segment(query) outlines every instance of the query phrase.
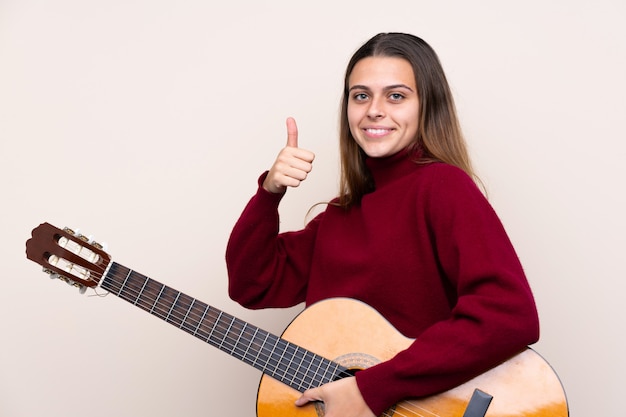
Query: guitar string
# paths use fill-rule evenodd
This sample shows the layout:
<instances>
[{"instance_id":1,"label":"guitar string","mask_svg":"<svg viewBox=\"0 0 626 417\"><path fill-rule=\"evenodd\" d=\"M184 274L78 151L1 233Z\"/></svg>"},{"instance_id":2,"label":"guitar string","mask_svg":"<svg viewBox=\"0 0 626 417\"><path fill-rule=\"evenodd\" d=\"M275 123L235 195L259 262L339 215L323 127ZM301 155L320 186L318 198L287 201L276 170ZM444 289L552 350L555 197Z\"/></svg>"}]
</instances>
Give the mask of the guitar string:
<instances>
[{"instance_id":1,"label":"guitar string","mask_svg":"<svg viewBox=\"0 0 626 417\"><path fill-rule=\"evenodd\" d=\"M192 297L186 295L172 288L165 286L165 285L158 282L135 272L136 271L128 270L130 271L126 274L122 274L117 276L117 278L121 278L121 279L125 280L127 276L133 273L134 273L143 277L146 281L143 286L142 289L146 287L145 283L146 284L148 280L150 280L155 284L162 286L161 291L157 296L157 297L161 296L164 288L168 288L176 293L177 297L181 296L179 295L183 295L188 298L189 298L191 302L188 309L189 314L192 309L192 307L195 301L198 301ZM404 403L401 403L397 405L396 404L395 413L393 414L405 416L407 414L402 414L398 413L399 409L399 408L405 410L411 411L406 408L406 406L401 405ZM128 293L131 291L136 295L135 300L135 305L137 305L137 303L141 294L134 289L129 287L125 288L130 291L125 291ZM130 302L131 298L123 296L122 293L123 288L119 285L116 289L119 297L125 299ZM168 321L168 315L164 315L162 309L158 312L161 314L154 314L154 312L151 314L158 316L162 318L166 321ZM428 413L430 415L435 416L437 415L421 407L416 404L412 403L413 407L419 408ZM157 306L162 298L156 298L154 302L153 309L151 310L157 310ZM229 338L228 333L224 332L224 327L222 327L222 331L223 339L226 340ZM222 322L216 319L215 326L213 327L215 327L212 331L212 332L217 328L219 327ZM234 352L237 347L233 344L232 346L231 353L233 356L237 357ZM284 346L285 345L289 344L294 345L289 342L282 340L284 339L279 339L278 342L283 342ZM197 328L195 332L199 333L198 330L201 326L202 322L199 319ZM185 323L181 320L181 325L179 326L180 328L189 332L190 329L183 329L183 327ZM205 304L205 314L211 307L210 306ZM232 320L239 320L234 317L229 315L226 315L231 318L231 322L232 324ZM422 414L415 413L411 415L420 416L425 416ZM210 334L206 337L205 341L209 342L209 340ZM321 376L323 382L325 378L323 373ZM241 357L240 359L245 361L245 357ZM171 313L172 308L170 308L167 310ZM331 382L327 378L326 382ZM316 376L320 376L317 373L316 371ZM384 413L386 414L384 415L392 415L390 414ZM239 321L240 323L244 323L245 324L244 322ZM161 305L163 305L163 302L161 302ZM263 348L262 344L260 348ZM411 404L410 400L408 403ZM289 369L286 369L285 371L285 372ZM171 314L169 316L173 316ZM222 314L223 312L219 313ZM114 283L117 284L117 282ZM294 382L293 379L292 382ZM115 275L117 274L112 274ZM175 304L174 302L173 305ZM282 355L281 358L282 360ZM326 358L321 358L324 359ZM301 383L303 382L302 380Z\"/></svg>"},{"instance_id":2,"label":"guitar string","mask_svg":"<svg viewBox=\"0 0 626 417\"><path fill-rule=\"evenodd\" d=\"M211 317L215 324L208 335L206 331L206 324L198 318L198 314L190 312L189 316L193 316L198 323L195 330L190 328L187 323L183 322L177 311L172 311L169 315L164 311L169 309L169 303L163 304L166 300L162 297L154 300L153 307L153 311L148 311L154 315L164 319L172 324L180 322L179 327L195 336L211 343L213 334L220 335L223 340L222 347L227 346L223 350L230 352L233 356L249 363L250 359L242 355L241 349L229 335L228 329L223 326L224 320L214 316L218 310L205 304L206 315ZM110 290L118 292L118 296L141 307L138 292L132 288L128 287L124 288L125 294L117 282ZM297 346L274 335L268 334L268 340L271 336L275 339L276 345L280 344L278 351L284 351L277 363L288 353L295 357L297 353ZM250 345L260 347L259 352L252 364L254 365L259 360L264 348L267 355L266 364L271 365L272 360L275 360L275 355L268 349L261 345L254 338L250 341ZM314 376L318 378L318 383L328 382L331 380L326 376L316 371ZM232 323L236 320L240 325L246 323L232 316L222 312L222 315ZM322 360L330 362L326 369L327 371L333 362L318 356ZM270 372L273 370L265 365L264 370ZM281 368L275 367L273 372L278 372ZM153 280L154 283L164 287L166 286ZM283 373L283 378L285 374L289 369L285 369ZM296 383L296 377L291 381ZM301 386L304 380L299 380ZM192 297L186 296L191 301ZM168 287L172 291L177 291ZM321 364L318 366L318 370Z\"/></svg>"},{"instance_id":3,"label":"guitar string","mask_svg":"<svg viewBox=\"0 0 626 417\"><path fill-rule=\"evenodd\" d=\"M201 335L206 343L211 343L209 339L213 333L220 334L222 341L229 343L228 347L232 356L252 365L254 365L259 358L260 352L252 363L247 362L245 354L237 356L236 351L238 341L229 336L229 329L222 325L223 321L217 317L213 317L214 323L213 328L209 334L202 334L201 328L204 323L205 316L210 316L209 312L212 308L215 316L215 308L194 298L141 274L129 269L127 273L118 274L114 272L110 271L107 277L114 277L123 281L129 275L135 274L140 276L146 280L139 291L128 286L124 287L124 281L121 286L116 280L110 280L114 285L106 285L112 290L117 291L117 296L140 307L139 300L149 281L162 287L162 289L167 288L175 292L175 296L177 297L169 308L164 303L162 296L162 292L158 294L151 294L155 296L152 311L144 310L173 324L172 321L167 321L170 317L178 319L180 328L194 336ZM420 406L413 401L409 400L399 403L393 408L381 414L385 417L397 416L402 417L410 416L426 417L426 416L441 417L439 415L428 410ZM239 336L241 339L246 327L251 327L262 332L267 334L265 341L271 336L277 339L275 344L282 343L283 347L283 353L276 366L283 359L286 350L292 345L295 349L291 359L293 360L298 349L304 350L300 363L303 364L307 351L324 361L333 362L300 347L277 336L271 334L255 326L251 326L235 317L220 311L219 315L226 315L230 320L230 326L236 321L244 326ZM184 296L189 303L185 317L181 318L178 311L174 307L180 296ZM319 373L319 363L318 370L313 373L314 378L311 380L321 385L326 382L332 382L327 373ZM192 334L190 328L185 327L186 322L189 317L195 318L198 324ZM264 344L259 344L254 337L249 341L248 349L254 344L259 352L264 349L268 351ZM194 304L202 304L205 306L203 315L196 314L193 310ZM414 410L409 409L408 405L421 411L428 414L421 414ZM268 355L267 364L271 361L273 349ZM301 387L305 379L299 379L299 386ZM289 369L288 366L283 373L283 379ZM297 376L297 371L291 381L294 383ZM134 303L130 295L136 296ZM270 371L265 366L262 371ZM166 315L163 307L169 311ZM123 268L128 269L119 264L116 264ZM276 367L273 372L278 372ZM404 414L409 411L412 414ZM341 372L336 376L341 376ZM303 378L306 378L306 373Z\"/></svg>"}]
</instances>

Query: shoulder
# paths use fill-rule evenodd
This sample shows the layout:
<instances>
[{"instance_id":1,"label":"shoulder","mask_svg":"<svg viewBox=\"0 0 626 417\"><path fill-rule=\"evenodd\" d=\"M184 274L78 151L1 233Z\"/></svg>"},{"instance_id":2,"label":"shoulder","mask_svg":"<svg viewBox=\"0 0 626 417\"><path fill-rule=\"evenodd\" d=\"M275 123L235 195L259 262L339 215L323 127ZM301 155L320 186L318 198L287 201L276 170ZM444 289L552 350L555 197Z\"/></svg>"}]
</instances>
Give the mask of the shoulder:
<instances>
[{"instance_id":1,"label":"shoulder","mask_svg":"<svg viewBox=\"0 0 626 417\"><path fill-rule=\"evenodd\" d=\"M473 178L460 168L444 163L436 162L422 165L417 171L421 171L419 183L416 187L420 190L418 203L434 218L456 217L460 215L464 217L480 214L481 216L487 213L491 216L494 212L487 198L481 189L476 183Z\"/></svg>"},{"instance_id":2,"label":"shoulder","mask_svg":"<svg viewBox=\"0 0 626 417\"><path fill-rule=\"evenodd\" d=\"M452 189L458 191L465 190L471 193L482 193L473 178L460 168L443 162L429 162L423 163L417 162L418 168L415 172L416 178L419 178L423 185L433 187L436 191L440 192Z\"/></svg>"}]
</instances>

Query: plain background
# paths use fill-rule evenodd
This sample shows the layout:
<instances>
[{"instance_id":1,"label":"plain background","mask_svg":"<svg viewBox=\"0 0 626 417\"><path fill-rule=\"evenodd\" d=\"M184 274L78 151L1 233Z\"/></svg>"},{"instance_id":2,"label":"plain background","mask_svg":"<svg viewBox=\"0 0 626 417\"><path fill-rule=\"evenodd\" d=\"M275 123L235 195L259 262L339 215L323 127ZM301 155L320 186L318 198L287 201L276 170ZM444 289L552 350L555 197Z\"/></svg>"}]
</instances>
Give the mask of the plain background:
<instances>
[{"instance_id":1,"label":"plain background","mask_svg":"<svg viewBox=\"0 0 626 417\"><path fill-rule=\"evenodd\" d=\"M407 31L425 38L439 54L450 81L475 163L524 265L539 306L543 337L535 347L555 367L567 391L572 416L617 416L623 412L621 393L626 364L624 288L626 235L624 183L626 88L626 4L619 0L499 1L328 1L307 2L112 0L103 2L72 0L0 0L0 187L2 202L0 257L2 288L0 295L0 415L13 417L58 416L253 416L259 372L112 296L101 298L85 295L60 282L47 279L38 266L24 258L24 242L40 222L73 227L108 244L108 252L119 262L270 331L280 332L298 310L246 311L227 298L224 252L230 229L256 187L257 176L270 166L286 139L284 119L293 115L299 123L301 146L317 153L314 170L302 187L290 191L281 208L283 230L302 228L308 207L335 196L337 188L337 115L344 67L353 51L372 35L384 31Z\"/></svg>"}]
</instances>

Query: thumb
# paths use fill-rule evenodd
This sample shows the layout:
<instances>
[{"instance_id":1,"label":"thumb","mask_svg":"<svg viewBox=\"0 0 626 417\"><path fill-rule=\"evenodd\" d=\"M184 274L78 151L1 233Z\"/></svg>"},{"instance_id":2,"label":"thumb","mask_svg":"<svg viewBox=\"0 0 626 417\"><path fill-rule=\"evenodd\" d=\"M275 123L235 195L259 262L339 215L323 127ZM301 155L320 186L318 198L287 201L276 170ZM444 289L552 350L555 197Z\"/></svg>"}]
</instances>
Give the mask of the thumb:
<instances>
[{"instance_id":1,"label":"thumb","mask_svg":"<svg viewBox=\"0 0 626 417\"><path fill-rule=\"evenodd\" d=\"M314 388L307 390L295 401L295 405L300 407L310 402L318 401L322 401L320 389L318 388Z\"/></svg>"},{"instance_id":2,"label":"thumb","mask_svg":"<svg viewBox=\"0 0 626 417\"><path fill-rule=\"evenodd\" d=\"M286 119L287 133L287 146L292 147L298 147L298 131L295 119L291 117Z\"/></svg>"}]
</instances>

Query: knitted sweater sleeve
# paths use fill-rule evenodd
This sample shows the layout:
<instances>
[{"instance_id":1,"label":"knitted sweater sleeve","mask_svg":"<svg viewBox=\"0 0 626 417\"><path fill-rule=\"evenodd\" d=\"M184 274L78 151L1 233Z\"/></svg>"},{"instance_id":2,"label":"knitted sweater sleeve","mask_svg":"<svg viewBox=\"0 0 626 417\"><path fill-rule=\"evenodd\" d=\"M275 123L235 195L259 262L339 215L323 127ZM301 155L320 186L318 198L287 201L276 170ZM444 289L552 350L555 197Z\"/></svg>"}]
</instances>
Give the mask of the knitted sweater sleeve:
<instances>
[{"instance_id":1,"label":"knitted sweater sleeve","mask_svg":"<svg viewBox=\"0 0 626 417\"><path fill-rule=\"evenodd\" d=\"M231 232L226 251L226 262L229 279L229 296L245 307L255 309L274 307L290 307L304 301L305 297L318 218L314 219L301 231L279 234L279 219L278 206L284 194L273 194L264 189L261 185L267 173L263 173L259 180L259 186L255 195L251 198Z\"/></svg>"},{"instance_id":2,"label":"knitted sweater sleeve","mask_svg":"<svg viewBox=\"0 0 626 417\"><path fill-rule=\"evenodd\" d=\"M442 164L431 170L433 175L424 194L424 214L429 224L429 231L438 259L442 279L452 288L451 313L449 318L435 323L420 334L410 346L390 360L357 373L357 383L365 400L375 414L379 415L390 406L406 398L430 395L450 389L482 373L512 356L539 339L539 322L533 297L521 265L500 221L487 201L470 178L458 170Z\"/></svg>"}]
</instances>

